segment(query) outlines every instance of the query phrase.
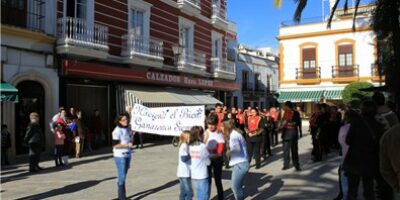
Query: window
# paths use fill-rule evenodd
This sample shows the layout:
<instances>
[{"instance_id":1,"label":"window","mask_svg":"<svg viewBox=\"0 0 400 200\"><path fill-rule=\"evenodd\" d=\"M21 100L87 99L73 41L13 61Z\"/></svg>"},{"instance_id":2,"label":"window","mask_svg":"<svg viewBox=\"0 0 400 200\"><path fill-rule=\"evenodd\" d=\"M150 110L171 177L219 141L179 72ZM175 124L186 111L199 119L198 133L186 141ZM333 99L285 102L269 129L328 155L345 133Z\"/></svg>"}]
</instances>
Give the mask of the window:
<instances>
[{"instance_id":1,"label":"window","mask_svg":"<svg viewBox=\"0 0 400 200\"><path fill-rule=\"evenodd\" d=\"M248 88L248 71L242 71L242 90L247 90Z\"/></svg>"},{"instance_id":2,"label":"window","mask_svg":"<svg viewBox=\"0 0 400 200\"><path fill-rule=\"evenodd\" d=\"M180 32L179 43L183 48L184 46L184 52L186 55L190 55L193 50L193 46L194 46L193 42L194 28L194 22L191 21L181 17L179 19L179 30Z\"/></svg>"},{"instance_id":3,"label":"window","mask_svg":"<svg viewBox=\"0 0 400 200\"><path fill-rule=\"evenodd\" d=\"M254 87L257 92L259 89L260 75L261 74L256 74L258 73L254 74Z\"/></svg>"},{"instance_id":4,"label":"window","mask_svg":"<svg viewBox=\"0 0 400 200\"><path fill-rule=\"evenodd\" d=\"M350 44L345 44L347 45L342 45L338 46L338 63L340 67L346 67L353 66L353 46Z\"/></svg>"},{"instance_id":5,"label":"window","mask_svg":"<svg viewBox=\"0 0 400 200\"><path fill-rule=\"evenodd\" d=\"M150 13L151 7L152 5L148 3L141 0L130 0L129 3L130 8L129 13L129 21L128 26L129 29L131 34L133 34L137 36L149 37L150 29Z\"/></svg>"},{"instance_id":6,"label":"window","mask_svg":"<svg viewBox=\"0 0 400 200\"><path fill-rule=\"evenodd\" d=\"M87 0L68 0L67 3L67 16L70 17L84 19L88 18L87 17Z\"/></svg>"},{"instance_id":7,"label":"window","mask_svg":"<svg viewBox=\"0 0 400 200\"><path fill-rule=\"evenodd\" d=\"M221 58L222 56L222 44L223 38L222 34L218 33L219 32L212 31L212 42L213 40L212 47L212 57L217 58Z\"/></svg>"},{"instance_id":8,"label":"window","mask_svg":"<svg viewBox=\"0 0 400 200\"><path fill-rule=\"evenodd\" d=\"M136 9L132 9L131 14L131 31L134 35L143 36L144 28L144 12Z\"/></svg>"},{"instance_id":9,"label":"window","mask_svg":"<svg viewBox=\"0 0 400 200\"><path fill-rule=\"evenodd\" d=\"M303 68L304 70L311 69L315 69L316 67L316 48L304 48L302 51Z\"/></svg>"}]
</instances>

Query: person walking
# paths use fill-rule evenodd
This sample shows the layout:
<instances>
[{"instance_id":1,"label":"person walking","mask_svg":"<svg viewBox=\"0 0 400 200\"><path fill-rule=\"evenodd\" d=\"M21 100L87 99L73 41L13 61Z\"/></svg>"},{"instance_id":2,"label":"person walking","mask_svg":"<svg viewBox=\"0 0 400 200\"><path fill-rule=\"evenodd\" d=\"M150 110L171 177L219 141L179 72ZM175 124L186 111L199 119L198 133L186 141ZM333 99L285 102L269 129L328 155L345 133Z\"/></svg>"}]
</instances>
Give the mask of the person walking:
<instances>
[{"instance_id":1,"label":"person walking","mask_svg":"<svg viewBox=\"0 0 400 200\"><path fill-rule=\"evenodd\" d=\"M223 156L224 149L225 143L224 139L223 134L220 129L216 128L219 123L219 119L217 115L212 114L207 117L207 125L208 129L205 132L205 142L210 155L211 164L208 167L208 172L209 176L208 181L209 188L208 192L211 193L211 188L212 176L214 177L214 181L217 189L218 200L223 200L224 198L222 180L222 168L224 163Z\"/></svg>"},{"instance_id":2,"label":"person walking","mask_svg":"<svg viewBox=\"0 0 400 200\"><path fill-rule=\"evenodd\" d=\"M118 200L126 200L126 194L125 181L128 170L130 168L130 164L132 155L132 149L131 151L133 139L132 141L133 136L128 128L128 124L129 126L128 120L126 116L121 113L116 119L116 126L112 133L113 145L113 150L114 160L117 168L118 174L118 180L117 184L118 188Z\"/></svg>"},{"instance_id":3,"label":"person walking","mask_svg":"<svg viewBox=\"0 0 400 200\"><path fill-rule=\"evenodd\" d=\"M364 101L361 106L361 117L352 121L346 138L346 143L349 147L347 154L343 163L343 169L348 179L348 199L353 200L357 199L359 184L362 179L363 184L363 191L364 199L369 200L375 200L374 185L374 180L379 168L379 137L384 127L375 120L376 106L372 101Z\"/></svg>"},{"instance_id":4,"label":"person walking","mask_svg":"<svg viewBox=\"0 0 400 200\"><path fill-rule=\"evenodd\" d=\"M208 177L209 179L208 169L207 169L211 162L209 158L210 155L205 144L201 141L201 135L203 135L203 131L202 127L195 126L191 128L190 142L189 145L189 154L191 159L190 170L191 178L194 184L194 187L196 192L197 200L209 200L209 182Z\"/></svg>"},{"instance_id":5,"label":"person walking","mask_svg":"<svg viewBox=\"0 0 400 200\"><path fill-rule=\"evenodd\" d=\"M282 118L282 122L280 128L282 130L283 150L284 164L282 170L286 170L289 169L290 159L290 154L291 152L292 161L296 171L300 171L301 169L300 168L298 152L298 130L300 123L300 116L298 112L294 110L293 111L293 106L292 102L288 101L286 102L285 103L284 110L284 114Z\"/></svg>"},{"instance_id":6,"label":"person walking","mask_svg":"<svg viewBox=\"0 0 400 200\"><path fill-rule=\"evenodd\" d=\"M56 123L53 128L54 132L54 140L55 146L54 151L55 155L54 160L55 158L55 165L56 167L63 166L64 164L62 160L62 158L64 155L64 141L66 137L62 130L63 128L61 123Z\"/></svg>"},{"instance_id":7,"label":"person walking","mask_svg":"<svg viewBox=\"0 0 400 200\"><path fill-rule=\"evenodd\" d=\"M39 166L41 150L42 150L42 141L43 133L40 127L39 122L39 114L35 112L31 112L29 118L30 116L30 122L26 130L26 133L24 139L24 143L28 144L29 150L29 171L34 173L39 171L38 170L44 169Z\"/></svg>"},{"instance_id":8,"label":"person walking","mask_svg":"<svg viewBox=\"0 0 400 200\"><path fill-rule=\"evenodd\" d=\"M76 158L80 158L84 146L85 136L85 131L86 129L82 120L82 111L77 111L76 116L77 116L76 123L76 130L75 141L75 156Z\"/></svg>"},{"instance_id":9,"label":"person walking","mask_svg":"<svg viewBox=\"0 0 400 200\"><path fill-rule=\"evenodd\" d=\"M6 124L2 124L1 129L1 165L9 165L8 155L8 151L11 146L11 137Z\"/></svg>"},{"instance_id":10,"label":"person walking","mask_svg":"<svg viewBox=\"0 0 400 200\"><path fill-rule=\"evenodd\" d=\"M179 145L179 155L178 160L177 177L179 178L180 186L180 194L179 199L182 200L192 200L193 196L192 186L191 182L190 171L190 164L189 145L188 147L190 140L190 131L183 131L180 136Z\"/></svg>"},{"instance_id":11,"label":"person walking","mask_svg":"<svg viewBox=\"0 0 400 200\"><path fill-rule=\"evenodd\" d=\"M247 146L249 155L248 159L250 164L253 157L253 155L256 162L256 169L258 169L261 167L260 154L260 146L262 138L262 134L265 128L264 123L261 117L259 116L258 111L256 108L252 108L249 110L249 114L245 128L247 139Z\"/></svg>"},{"instance_id":12,"label":"person walking","mask_svg":"<svg viewBox=\"0 0 400 200\"><path fill-rule=\"evenodd\" d=\"M234 128L233 124L229 121L224 121L222 125L222 129L226 141L229 141L229 148L227 152L229 159L229 164L232 168L231 186L234 196L236 200L245 200L245 194L243 186L245 178L248 172L249 168L248 155L247 151L246 142L244 138L241 133L241 129Z\"/></svg>"}]
</instances>

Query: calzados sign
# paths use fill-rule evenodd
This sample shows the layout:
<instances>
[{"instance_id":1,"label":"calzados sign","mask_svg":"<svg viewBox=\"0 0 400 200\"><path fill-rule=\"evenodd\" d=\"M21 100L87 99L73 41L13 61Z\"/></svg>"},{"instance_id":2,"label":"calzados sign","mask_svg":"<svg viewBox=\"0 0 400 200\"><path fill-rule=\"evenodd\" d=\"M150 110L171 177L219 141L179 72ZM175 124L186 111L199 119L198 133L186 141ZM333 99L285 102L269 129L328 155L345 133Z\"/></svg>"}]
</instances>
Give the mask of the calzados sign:
<instances>
[{"instance_id":1,"label":"calzados sign","mask_svg":"<svg viewBox=\"0 0 400 200\"><path fill-rule=\"evenodd\" d=\"M193 106L171 107L154 108L150 108L137 104L135 104L132 111L131 120L130 124L133 131L145 133L149 133L161 135L175 136L179 136L183 130L190 130L191 127L196 126L200 126L204 128L205 112L204 106Z\"/></svg>"}]
</instances>

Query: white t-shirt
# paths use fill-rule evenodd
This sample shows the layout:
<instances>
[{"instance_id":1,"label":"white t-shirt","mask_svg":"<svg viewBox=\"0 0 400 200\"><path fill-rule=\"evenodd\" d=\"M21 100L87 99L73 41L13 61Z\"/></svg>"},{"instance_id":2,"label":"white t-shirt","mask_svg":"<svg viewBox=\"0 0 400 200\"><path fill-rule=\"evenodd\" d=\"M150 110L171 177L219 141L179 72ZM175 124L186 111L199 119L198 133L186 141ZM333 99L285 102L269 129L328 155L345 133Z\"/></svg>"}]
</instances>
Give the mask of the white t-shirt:
<instances>
[{"instance_id":1,"label":"white t-shirt","mask_svg":"<svg viewBox=\"0 0 400 200\"><path fill-rule=\"evenodd\" d=\"M186 162L183 162L181 158L183 156L189 156L189 148L187 144L186 143L182 143L179 149L178 165L177 172L177 177L184 178L190 177L190 160Z\"/></svg>"},{"instance_id":2,"label":"white t-shirt","mask_svg":"<svg viewBox=\"0 0 400 200\"><path fill-rule=\"evenodd\" d=\"M208 137L206 145L207 145L207 150L208 148L209 152L216 153L218 143L220 143L224 144L225 142L222 132L218 131L212 132L208 130L207 129L208 135Z\"/></svg>"},{"instance_id":3,"label":"white t-shirt","mask_svg":"<svg viewBox=\"0 0 400 200\"><path fill-rule=\"evenodd\" d=\"M130 128L121 128L117 126L113 131L112 134L112 139L115 140L119 140L120 144L127 144L132 143L132 139L133 139L131 132L129 129ZM114 157L130 157L132 153L131 149L129 148L113 148Z\"/></svg>"},{"instance_id":4,"label":"white t-shirt","mask_svg":"<svg viewBox=\"0 0 400 200\"><path fill-rule=\"evenodd\" d=\"M244 162L248 162L248 155L247 151L246 142L243 136L238 132L234 130L232 130L232 132L230 136L229 144L230 150L230 160L229 165L232 166L236 165L236 164Z\"/></svg>"},{"instance_id":5,"label":"white t-shirt","mask_svg":"<svg viewBox=\"0 0 400 200\"><path fill-rule=\"evenodd\" d=\"M210 164L209 153L207 149L205 144L201 143L200 145L190 145L189 148L189 152L191 159L190 170L192 179L204 179L208 178L208 173L207 166Z\"/></svg>"}]
</instances>

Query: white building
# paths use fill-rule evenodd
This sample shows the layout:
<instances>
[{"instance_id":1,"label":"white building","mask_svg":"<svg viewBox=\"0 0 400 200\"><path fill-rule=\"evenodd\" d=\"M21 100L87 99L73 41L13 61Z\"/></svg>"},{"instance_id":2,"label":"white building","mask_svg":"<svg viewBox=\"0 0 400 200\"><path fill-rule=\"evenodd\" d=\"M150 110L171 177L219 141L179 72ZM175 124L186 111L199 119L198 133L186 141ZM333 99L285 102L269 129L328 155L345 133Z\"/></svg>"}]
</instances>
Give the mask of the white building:
<instances>
[{"instance_id":1,"label":"white building","mask_svg":"<svg viewBox=\"0 0 400 200\"><path fill-rule=\"evenodd\" d=\"M269 108L274 102L272 94L278 89L278 68L277 57L271 54L264 53L260 50L248 48L239 44L236 63L236 82L241 85L241 90L234 92L233 105L237 107L246 108L250 106L262 108Z\"/></svg>"},{"instance_id":2,"label":"white building","mask_svg":"<svg viewBox=\"0 0 400 200\"><path fill-rule=\"evenodd\" d=\"M282 23L280 29L278 39L280 44L279 48L280 60L279 72L280 92L279 101L282 102L289 100L295 102L304 102L305 111L309 114L311 111L311 102L330 101L339 104L342 102L341 92L348 83L359 81L367 81L377 85L384 80L379 77L377 68L375 64L377 59L376 38L373 31L370 26L371 10L375 7L368 5L360 6L358 16L355 22L355 31L352 30L353 21L352 18L354 9L350 8L346 14L343 9L338 9L335 16L330 29L327 29L327 22L322 20L311 22L306 21L300 24Z\"/></svg>"},{"instance_id":3,"label":"white building","mask_svg":"<svg viewBox=\"0 0 400 200\"><path fill-rule=\"evenodd\" d=\"M2 123L7 124L11 135L12 147L9 153L12 160L20 155L28 153L27 147L23 146L23 140L25 133L26 127L29 122L29 113L35 111L39 113L42 129L45 131L43 137L46 150L52 149L53 145L53 136L49 133L48 121L57 110L59 101L59 79L57 69L54 64L54 51L56 19L56 1L32 0L7 0L2 2L1 37L1 64L2 74L1 79L17 88L19 96L19 103L15 104L11 102L2 102Z\"/></svg>"}]
</instances>

